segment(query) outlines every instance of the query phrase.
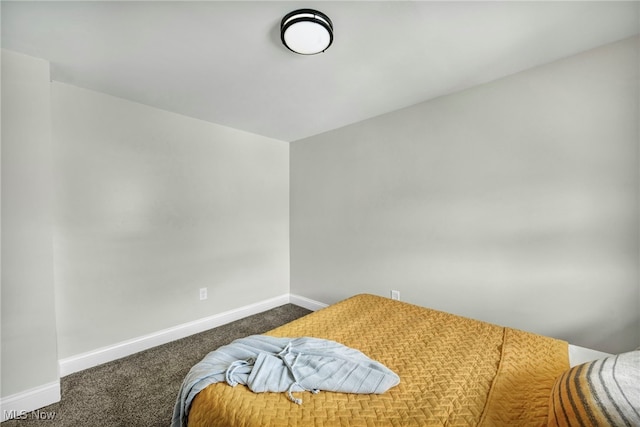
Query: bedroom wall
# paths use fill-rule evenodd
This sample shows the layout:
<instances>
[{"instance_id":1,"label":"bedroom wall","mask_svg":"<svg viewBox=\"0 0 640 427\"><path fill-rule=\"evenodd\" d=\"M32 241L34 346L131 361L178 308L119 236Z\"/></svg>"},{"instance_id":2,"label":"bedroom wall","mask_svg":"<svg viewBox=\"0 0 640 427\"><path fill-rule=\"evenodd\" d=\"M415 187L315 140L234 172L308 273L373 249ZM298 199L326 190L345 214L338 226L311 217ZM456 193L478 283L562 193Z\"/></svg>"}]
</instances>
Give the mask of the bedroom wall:
<instances>
[{"instance_id":1,"label":"bedroom wall","mask_svg":"<svg viewBox=\"0 0 640 427\"><path fill-rule=\"evenodd\" d=\"M64 358L288 293L289 289L289 246L288 223L289 171L287 143L193 119L54 81L52 87L54 143L55 271L59 354ZM198 290L208 286L208 299L200 302Z\"/></svg>"},{"instance_id":2,"label":"bedroom wall","mask_svg":"<svg viewBox=\"0 0 640 427\"><path fill-rule=\"evenodd\" d=\"M291 292L328 304L362 291L387 296L392 289L399 290L404 301L569 340L573 344L610 352L628 351L640 345L639 226L638 38L626 40L486 84L291 144Z\"/></svg>"},{"instance_id":3,"label":"bedroom wall","mask_svg":"<svg viewBox=\"0 0 640 427\"><path fill-rule=\"evenodd\" d=\"M1 265L1 398L11 396L24 391L43 387L47 391L40 397L42 406L60 399L56 343L56 320L55 316L51 182L52 173L50 91L49 84L49 64L45 61L2 49L2 100L1 216L2 244ZM10 411L14 408L3 399L2 408Z\"/></svg>"}]
</instances>

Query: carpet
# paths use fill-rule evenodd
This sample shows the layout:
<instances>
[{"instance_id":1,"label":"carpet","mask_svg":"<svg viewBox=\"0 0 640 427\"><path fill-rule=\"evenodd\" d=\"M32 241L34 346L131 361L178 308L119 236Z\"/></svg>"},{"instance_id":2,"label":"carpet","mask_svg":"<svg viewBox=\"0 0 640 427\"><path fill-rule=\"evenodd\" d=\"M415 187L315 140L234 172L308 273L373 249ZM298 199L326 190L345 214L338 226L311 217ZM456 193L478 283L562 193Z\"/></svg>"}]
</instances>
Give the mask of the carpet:
<instances>
[{"instance_id":1,"label":"carpet","mask_svg":"<svg viewBox=\"0 0 640 427\"><path fill-rule=\"evenodd\" d=\"M254 334L260 334L308 314L309 310L291 304L288 304L197 334L175 341L108 363L63 377L61 381L62 401L40 409L40 417L49 418L53 415L53 419L38 419L36 414L26 413L24 419L9 420L1 423L2 427L58 426L125 427L152 427L169 425L178 391L184 377L191 367L211 351L236 339Z\"/></svg>"}]
</instances>

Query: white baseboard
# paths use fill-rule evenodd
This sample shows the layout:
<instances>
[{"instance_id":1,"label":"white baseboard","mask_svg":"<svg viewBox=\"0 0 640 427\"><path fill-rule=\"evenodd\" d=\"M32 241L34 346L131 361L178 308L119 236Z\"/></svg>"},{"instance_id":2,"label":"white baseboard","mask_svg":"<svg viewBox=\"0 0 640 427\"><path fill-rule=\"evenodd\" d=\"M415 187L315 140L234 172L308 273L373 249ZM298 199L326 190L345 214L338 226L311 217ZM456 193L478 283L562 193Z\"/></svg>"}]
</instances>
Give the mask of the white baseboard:
<instances>
[{"instance_id":1,"label":"white baseboard","mask_svg":"<svg viewBox=\"0 0 640 427\"><path fill-rule=\"evenodd\" d=\"M290 302L290 294L285 294L280 296L194 321L186 323L170 328L84 353L59 360L60 376L63 377L76 372L128 356L141 351L217 327L282 305Z\"/></svg>"},{"instance_id":2,"label":"white baseboard","mask_svg":"<svg viewBox=\"0 0 640 427\"><path fill-rule=\"evenodd\" d=\"M60 381L56 381L50 383L2 398L0 399L1 419L2 422L10 419L32 419L40 414L31 413L41 408L60 401L61 397L60 388ZM43 414L54 417L58 414Z\"/></svg>"},{"instance_id":3,"label":"white baseboard","mask_svg":"<svg viewBox=\"0 0 640 427\"><path fill-rule=\"evenodd\" d=\"M315 311L327 307L328 305L305 297L293 294L289 294L289 302L296 305L303 307L310 310Z\"/></svg>"}]
</instances>

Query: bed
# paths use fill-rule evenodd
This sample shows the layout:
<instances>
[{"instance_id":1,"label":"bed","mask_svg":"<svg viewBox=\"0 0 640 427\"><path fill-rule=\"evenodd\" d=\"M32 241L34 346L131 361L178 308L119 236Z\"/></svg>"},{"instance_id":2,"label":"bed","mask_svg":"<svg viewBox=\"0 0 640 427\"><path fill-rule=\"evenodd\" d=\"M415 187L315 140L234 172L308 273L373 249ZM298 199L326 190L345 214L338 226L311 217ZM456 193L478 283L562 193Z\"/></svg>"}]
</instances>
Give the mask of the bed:
<instances>
[{"instance_id":1,"label":"bed","mask_svg":"<svg viewBox=\"0 0 640 427\"><path fill-rule=\"evenodd\" d=\"M323 392L316 394L304 393L302 405L295 405L280 393L254 393L244 386L232 387L223 382L208 385L194 397L188 413L189 427L214 426L447 426L540 426L549 424L550 397L554 390L566 394L559 404L567 402L567 388L563 383L558 391L557 379L571 370L569 345L564 341L466 318L373 295L360 294L310 314L266 333L270 337L314 337L335 341L360 351L398 374L401 382L382 394L358 394ZM590 357L575 347L572 351L573 358ZM559 405L555 410L562 416L564 411ZM631 359L631 366L640 359Z\"/></svg>"}]
</instances>

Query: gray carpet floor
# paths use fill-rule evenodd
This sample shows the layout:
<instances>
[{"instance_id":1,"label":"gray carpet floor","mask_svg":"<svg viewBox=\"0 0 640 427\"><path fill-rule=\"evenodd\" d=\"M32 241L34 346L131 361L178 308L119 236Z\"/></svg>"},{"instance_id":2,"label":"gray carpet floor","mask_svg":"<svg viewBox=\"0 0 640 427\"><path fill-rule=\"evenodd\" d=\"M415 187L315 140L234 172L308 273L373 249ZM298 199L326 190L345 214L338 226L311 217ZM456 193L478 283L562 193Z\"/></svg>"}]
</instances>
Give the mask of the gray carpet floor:
<instances>
[{"instance_id":1,"label":"gray carpet floor","mask_svg":"<svg viewBox=\"0 0 640 427\"><path fill-rule=\"evenodd\" d=\"M102 365L61 378L62 401L39 410L41 415L54 414L54 420L38 420L30 413L26 413L26 419L15 419L1 423L2 427L58 426L123 427L143 427L168 426L181 382L191 367L211 351L236 339L249 335L262 333L310 313L309 310L290 304L282 306L179 340Z\"/></svg>"}]
</instances>

